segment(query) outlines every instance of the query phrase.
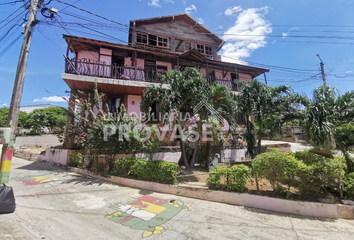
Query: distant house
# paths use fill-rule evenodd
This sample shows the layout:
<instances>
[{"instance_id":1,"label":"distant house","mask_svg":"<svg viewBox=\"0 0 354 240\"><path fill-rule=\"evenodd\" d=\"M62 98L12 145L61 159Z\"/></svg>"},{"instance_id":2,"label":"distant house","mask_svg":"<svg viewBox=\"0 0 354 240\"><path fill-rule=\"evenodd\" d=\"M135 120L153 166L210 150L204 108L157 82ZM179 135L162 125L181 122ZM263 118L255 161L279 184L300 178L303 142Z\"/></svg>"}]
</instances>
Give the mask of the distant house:
<instances>
[{"instance_id":1,"label":"distant house","mask_svg":"<svg viewBox=\"0 0 354 240\"><path fill-rule=\"evenodd\" d=\"M37 104L39 105L34 105L22 106L20 107L20 111L25 112L28 114L32 112L37 109L41 109L51 107L56 107L56 105L52 104Z\"/></svg>"},{"instance_id":2,"label":"distant house","mask_svg":"<svg viewBox=\"0 0 354 240\"><path fill-rule=\"evenodd\" d=\"M223 62L217 53L224 44L223 40L186 14L173 15L146 19L134 20L130 21L128 44L126 45L69 35L63 35L68 47L66 55L65 70L61 77L71 89L71 94L75 94L82 90L92 89L96 81L98 87L105 95L103 101L109 106L110 112L124 104L128 113L134 112L139 114L143 90L151 84L159 84L164 73L172 69L183 71L189 68L197 68L211 84L215 82L220 85L224 85L236 93L239 81L248 81L270 70L235 63ZM244 124L246 119L239 115L235 115L238 124ZM158 113L158 106L152 106L154 113ZM68 57L70 52L74 54L73 58Z\"/></svg>"}]
</instances>

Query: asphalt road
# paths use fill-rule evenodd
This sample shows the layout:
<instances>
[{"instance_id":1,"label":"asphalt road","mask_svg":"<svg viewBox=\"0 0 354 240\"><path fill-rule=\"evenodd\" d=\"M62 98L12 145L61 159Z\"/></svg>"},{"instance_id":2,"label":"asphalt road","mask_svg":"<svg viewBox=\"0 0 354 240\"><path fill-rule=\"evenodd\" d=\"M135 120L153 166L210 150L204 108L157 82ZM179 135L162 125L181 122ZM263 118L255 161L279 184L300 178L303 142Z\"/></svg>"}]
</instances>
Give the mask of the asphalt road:
<instances>
[{"instance_id":1,"label":"asphalt road","mask_svg":"<svg viewBox=\"0 0 354 240\"><path fill-rule=\"evenodd\" d=\"M354 220L315 219L284 215L242 207L147 191L125 187L107 183L73 173L64 171L59 168L42 163L35 163L14 157L12 168L10 184L14 189L17 205L16 213L0 215L0 239L86 239L197 239L315 239L324 239L347 240L354 239Z\"/></svg>"}]
</instances>

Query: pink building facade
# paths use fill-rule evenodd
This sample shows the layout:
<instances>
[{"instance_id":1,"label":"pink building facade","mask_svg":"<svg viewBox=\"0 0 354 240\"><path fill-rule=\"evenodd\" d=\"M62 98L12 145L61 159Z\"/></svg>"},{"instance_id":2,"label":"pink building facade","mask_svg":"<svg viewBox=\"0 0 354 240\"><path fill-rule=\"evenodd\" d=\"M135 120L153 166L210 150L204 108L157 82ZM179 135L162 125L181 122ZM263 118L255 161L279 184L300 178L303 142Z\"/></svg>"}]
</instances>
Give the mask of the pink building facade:
<instances>
[{"instance_id":1,"label":"pink building facade","mask_svg":"<svg viewBox=\"0 0 354 240\"><path fill-rule=\"evenodd\" d=\"M216 83L220 85L224 85L237 94L239 81L249 81L270 70L233 63L223 62L217 54L225 42L186 14L178 14L169 16L131 21L129 31L129 44L125 45L80 37L64 35L68 47L66 55L65 68L62 78L71 89L73 93L83 90L91 89L96 82L99 90L105 93L105 97L102 101L112 110L123 104L126 106L128 113L135 113L140 114L140 104L144 89L151 84L159 84L164 74L173 69L183 71L189 68L197 68L206 78L211 83ZM225 130L229 125L225 123Z\"/></svg>"}]
</instances>

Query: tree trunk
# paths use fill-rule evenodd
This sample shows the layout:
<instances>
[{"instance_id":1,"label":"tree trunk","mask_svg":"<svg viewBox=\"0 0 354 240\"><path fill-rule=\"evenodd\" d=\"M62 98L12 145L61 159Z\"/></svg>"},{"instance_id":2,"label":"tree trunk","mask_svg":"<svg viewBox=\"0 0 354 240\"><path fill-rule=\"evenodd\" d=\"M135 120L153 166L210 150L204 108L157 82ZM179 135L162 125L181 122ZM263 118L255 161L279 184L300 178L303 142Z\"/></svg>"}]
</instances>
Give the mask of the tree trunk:
<instances>
[{"instance_id":1,"label":"tree trunk","mask_svg":"<svg viewBox=\"0 0 354 240\"><path fill-rule=\"evenodd\" d=\"M258 146L257 146L258 148L257 153L260 154L261 154L261 139L263 135L263 126L261 121L259 125L260 126L258 134Z\"/></svg>"},{"instance_id":2,"label":"tree trunk","mask_svg":"<svg viewBox=\"0 0 354 240\"><path fill-rule=\"evenodd\" d=\"M189 165L186 155L184 144L182 139L179 139L180 142L181 154L182 161L185 167L189 167ZM181 162L180 160L179 163Z\"/></svg>"},{"instance_id":3,"label":"tree trunk","mask_svg":"<svg viewBox=\"0 0 354 240\"><path fill-rule=\"evenodd\" d=\"M206 167L208 167L209 163L209 159L210 149L211 151L210 147L210 143L211 142L207 141L206 151L206 155L205 160L206 158L205 162L206 160Z\"/></svg>"},{"instance_id":4,"label":"tree trunk","mask_svg":"<svg viewBox=\"0 0 354 240\"><path fill-rule=\"evenodd\" d=\"M181 158L179 162L179 164L180 166L183 161L183 165L186 167L189 167L188 158L187 160L186 153L183 141L183 135L182 137L178 139L180 143L181 154ZM177 127L177 135L180 135L179 129Z\"/></svg>"},{"instance_id":5,"label":"tree trunk","mask_svg":"<svg viewBox=\"0 0 354 240\"><path fill-rule=\"evenodd\" d=\"M194 167L195 162L198 148L199 142L199 138L196 142L195 147L193 153L193 154L190 165L192 166L190 167Z\"/></svg>"}]
</instances>

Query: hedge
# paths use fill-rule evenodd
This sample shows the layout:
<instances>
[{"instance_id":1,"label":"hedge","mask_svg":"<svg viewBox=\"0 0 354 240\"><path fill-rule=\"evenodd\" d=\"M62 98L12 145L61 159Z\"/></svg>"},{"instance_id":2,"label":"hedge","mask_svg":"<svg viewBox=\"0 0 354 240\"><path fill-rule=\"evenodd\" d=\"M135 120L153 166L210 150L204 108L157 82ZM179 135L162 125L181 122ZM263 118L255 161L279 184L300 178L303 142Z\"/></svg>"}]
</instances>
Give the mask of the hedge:
<instances>
[{"instance_id":1,"label":"hedge","mask_svg":"<svg viewBox=\"0 0 354 240\"><path fill-rule=\"evenodd\" d=\"M145 161L144 159L132 157L127 157L129 158L124 158L120 159L115 162L115 167L111 173L117 176L125 176L129 175L134 176L140 179L151 181L156 181L169 184L175 184L177 181L178 166L175 163L171 163L166 161Z\"/></svg>"}]
</instances>

